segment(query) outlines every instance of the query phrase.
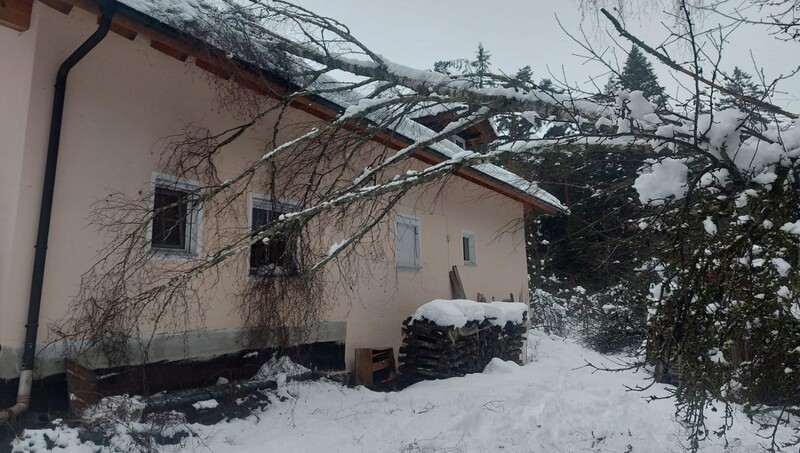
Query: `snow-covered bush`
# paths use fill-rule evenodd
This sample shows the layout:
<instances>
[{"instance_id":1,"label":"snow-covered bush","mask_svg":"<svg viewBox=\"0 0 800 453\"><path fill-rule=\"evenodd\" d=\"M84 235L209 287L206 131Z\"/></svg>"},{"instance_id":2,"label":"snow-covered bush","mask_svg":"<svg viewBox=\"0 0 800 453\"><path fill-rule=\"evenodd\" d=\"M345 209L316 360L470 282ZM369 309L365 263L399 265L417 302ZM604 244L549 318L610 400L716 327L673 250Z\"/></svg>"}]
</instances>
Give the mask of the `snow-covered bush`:
<instances>
[{"instance_id":1,"label":"snow-covered bush","mask_svg":"<svg viewBox=\"0 0 800 453\"><path fill-rule=\"evenodd\" d=\"M585 289L581 287L554 289L550 292L540 288L531 290L531 300L532 326L546 332L562 336L577 336L586 346L605 354L631 351L641 345L646 333L646 311L645 302L646 290L642 290L636 285L617 285L591 294Z\"/></svg>"},{"instance_id":2,"label":"snow-covered bush","mask_svg":"<svg viewBox=\"0 0 800 453\"><path fill-rule=\"evenodd\" d=\"M750 158L744 160L726 148L718 148L719 153L730 165L726 168L713 168L697 159L687 163L684 172L695 182L685 200L672 204L661 218L668 239L662 263L655 269L662 280L653 286L649 300L651 337L650 359L666 363L681 357L681 377L677 392L680 401L694 401L707 395L769 405L790 406L800 403L800 282L798 271L800 238L792 229L800 214L800 167L795 153L774 153L771 164L763 158L769 155L769 145L763 144L764 152L758 160L753 160L752 143L736 141L728 144ZM799 132L794 128L784 132L783 139L789 139Z\"/></svg>"},{"instance_id":3,"label":"snow-covered bush","mask_svg":"<svg viewBox=\"0 0 800 453\"><path fill-rule=\"evenodd\" d=\"M584 324L581 334L581 339L585 345L601 353L607 354L614 353L629 352L640 346L645 338L646 330L646 309L644 303L644 294L635 287L626 287L622 285L617 285L592 295L588 298L591 309L588 322Z\"/></svg>"}]
</instances>

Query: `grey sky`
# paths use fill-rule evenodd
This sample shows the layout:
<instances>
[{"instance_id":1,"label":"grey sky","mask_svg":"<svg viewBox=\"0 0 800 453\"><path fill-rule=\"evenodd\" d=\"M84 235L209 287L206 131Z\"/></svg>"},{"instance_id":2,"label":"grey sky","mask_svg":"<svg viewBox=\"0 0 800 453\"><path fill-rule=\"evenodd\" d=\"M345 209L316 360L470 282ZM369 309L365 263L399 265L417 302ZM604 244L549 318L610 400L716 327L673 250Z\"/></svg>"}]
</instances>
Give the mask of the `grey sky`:
<instances>
[{"instance_id":1,"label":"grey sky","mask_svg":"<svg viewBox=\"0 0 800 453\"><path fill-rule=\"evenodd\" d=\"M350 27L354 35L373 50L396 62L419 68L431 68L436 60L459 58L473 58L479 41L491 52L494 68L510 74L528 64L534 69L534 79L552 76L583 84L598 76L597 82L601 87L608 78L600 64L587 64L574 54L584 53L558 26L556 15L567 30L579 37L581 24L599 47L615 47L604 30L609 27L604 19L597 29L598 17L587 17L582 21L576 0L434 0L295 0L299 4L316 12L339 20ZM768 79L790 72L800 64L800 43L782 43L767 35L766 30L742 27L734 33L723 62L723 68L730 72L736 64L749 72L754 72L751 50L758 65L763 66ZM633 0L636 16L628 19L627 26L649 43L659 44L667 34L665 27L671 21L649 2ZM793 110L800 110L800 77L781 86L790 93L776 95L777 102ZM661 82L673 95L679 84L672 78L669 70L654 62ZM689 82L685 76L676 76L683 83ZM631 45L620 39L626 51ZM617 49L622 64L625 54Z\"/></svg>"}]
</instances>

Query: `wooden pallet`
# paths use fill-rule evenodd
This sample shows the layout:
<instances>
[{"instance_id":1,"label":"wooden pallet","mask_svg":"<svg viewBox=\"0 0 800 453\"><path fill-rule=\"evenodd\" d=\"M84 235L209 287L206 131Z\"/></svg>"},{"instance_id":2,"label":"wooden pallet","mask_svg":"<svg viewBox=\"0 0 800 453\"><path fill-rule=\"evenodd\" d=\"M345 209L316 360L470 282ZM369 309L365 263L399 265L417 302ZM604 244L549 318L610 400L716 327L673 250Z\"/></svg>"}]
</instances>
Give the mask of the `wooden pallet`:
<instances>
[{"instance_id":1,"label":"wooden pallet","mask_svg":"<svg viewBox=\"0 0 800 453\"><path fill-rule=\"evenodd\" d=\"M384 381L394 375L395 371L395 361L393 348L357 348L355 351L355 385L373 386L377 382Z\"/></svg>"}]
</instances>

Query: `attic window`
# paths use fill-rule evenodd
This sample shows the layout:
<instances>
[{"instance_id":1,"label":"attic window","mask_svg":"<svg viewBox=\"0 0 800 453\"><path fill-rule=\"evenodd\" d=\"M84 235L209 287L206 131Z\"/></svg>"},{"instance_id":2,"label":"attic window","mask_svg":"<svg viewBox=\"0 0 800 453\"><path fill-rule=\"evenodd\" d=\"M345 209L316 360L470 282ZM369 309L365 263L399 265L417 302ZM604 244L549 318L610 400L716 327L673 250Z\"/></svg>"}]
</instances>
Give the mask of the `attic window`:
<instances>
[{"instance_id":1,"label":"attic window","mask_svg":"<svg viewBox=\"0 0 800 453\"><path fill-rule=\"evenodd\" d=\"M451 140L458 146L463 149L467 151L467 143L465 139L460 136L456 135L454 135Z\"/></svg>"}]
</instances>

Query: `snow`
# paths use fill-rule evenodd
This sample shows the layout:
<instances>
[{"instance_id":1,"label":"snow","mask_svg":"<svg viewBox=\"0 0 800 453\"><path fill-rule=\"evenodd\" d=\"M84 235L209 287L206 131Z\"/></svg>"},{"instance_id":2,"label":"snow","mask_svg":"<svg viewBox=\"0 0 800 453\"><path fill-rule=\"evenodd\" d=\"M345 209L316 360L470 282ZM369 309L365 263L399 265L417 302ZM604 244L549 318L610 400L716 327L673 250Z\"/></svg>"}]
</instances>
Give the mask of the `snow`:
<instances>
[{"instance_id":1,"label":"snow","mask_svg":"<svg viewBox=\"0 0 800 453\"><path fill-rule=\"evenodd\" d=\"M630 110L631 117L643 124L656 124L660 122L660 119L654 114L655 110L651 103L645 98L642 91L638 90L633 90L628 95L628 99L629 101L627 105Z\"/></svg>"},{"instance_id":2,"label":"snow","mask_svg":"<svg viewBox=\"0 0 800 453\"><path fill-rule=\"evenodd\" d=\"M516 324L522 324L527 310L526 304L515 302L493 302L485 303L468 300L458 299L452 300L436 299L419 307L412 316L412 321L427 320L440 326L460 328L465 326L468 322L488 320L494 325L503 327L509 322Z\"/></svg>"},{"instance_id":3,"label":"snow","mask_svg":"<svg viewBox=\"0 0 800 453\"><path fill-rule=\"evenodd\" d=\"M719 185L724 187L729 182L729 178L730 174L728 169L723 168L710 172L708 172L702 175L700 181L700 187L706 187L710 186L715 183Z\"/></svg>"},{"instance_id":4,"label":"snow","mask_svg":"<svg viewBox=\"0 0 800 453\"><path fill-rule=\"evenodd\" d=\"M771 261L774 266L781 277L787 277L792 265L782 258L778 257L776 258L772 258Z\"/></svg>"},{"instance_id":5,"label":"snow","mask_svg":"<svg viewBox=\"0 0 800 453\"><path fill-rule=\"evenodd\" d=\"M800 220L798 220L794 222L788 222L783 225L780 229L785 232L789 234L796 235L800 236Z\"/></svg>"},{"instance_id":6,"label":"snow","mask_svg":"<svg viewBox=\"0 0 800 453\"><path fill-rule=\"evenodd\" d=\"M688 172L689 170L685 163L680 160L671 158L666 158L658 162L652 163L650 168L650 172L642 174L636 179L633 186L637 191L642 204L662 205L667 197L673 197L676 199L682 199L686 194L688 190L687 184Z\"/></svg>"},{"instance_id":7,"label":"snow","mask_svg":"<svg viewBox=\"0 0 800 453\"><path fill-rule=\"evenodd\" d=\"M285 356L279 357L274 356L262 366L253 378L255 380L278 380L282 375L283 378L297 376L310 372L311 370L299 364L294 363L291 359Z\"/></svg>"},{"instance_id":8,"label":"snow","mask_svg":"<svg viewBox=\"0 0 800 453\"><path fill-rule=\"evenodd\" d=\"M334 255L342 248L347 244L348 240L342 240L342 241L332 244L329 249L328 252L327 256L332 256Z\"/></svg>"},{"instance_id":9,"label":"snow","mask_svg":"<svg viewBox=\"0 0 800 453\"><path fill-rule=\"evenodd\" d=\"M206 400L197 402L193 404L192 405L193 408L197 410L208 409L213 409L218 407L219 405L218 401L214 399L209 399L211 400Z\"/></svg>"},{"instance_id":10,"label":"snow","mask_svg":"<svg viewBox=\"0 0 800 453\"><path fill-rule=\"evenodd\" d=\"M208 425L192 424L188 426L195 434L180 445L163 447L162 452L220 452L307 451L394 453L401 452L487 452L492 451L554 453L590 451L603 453L620 452L676 453L684 451L685 435L674 415L674 402L670 399L648 401L650 395L667 396L668 386L657 384L643 392L627 391L625 387L643 386L650 382L645 371L598 372L586 365L587 361L599 366L611 366L622 357L605 357L582 347L574 341L533 331L529 336L530 363L523 366L495 359L480 373L444 380L421 382L399 392L379 393L360 387L349 389L327 381L288 382L288 399L271 398L271 403L248 418ZM700 443L700 451L706 453L740 453L757 451L769 442L757 436L757 427L749 423L738 407L733 406L734 425L725 441L712 434ZM74 429L58 425L49 430L26 430L22 439L13 441L14 452L47 451L45 435L55 443L54 453L96 452L91 443L81 444ZM724 408L719 404L716 412L706 411L708 426L713 429L721 425Z\"/></svg>"},{"instance_id":11,"label":"snow","mask_svg":"<svg viewBox=\"0 0 800 453\"><path fill-rule=\"evenodd\" d=\"M708 235L712 235L712 236L716 234L718 230L716 225L713 221L711 217L707 217L703 222L703 224L705 231Z\"/></svg>"}]
</instances>

